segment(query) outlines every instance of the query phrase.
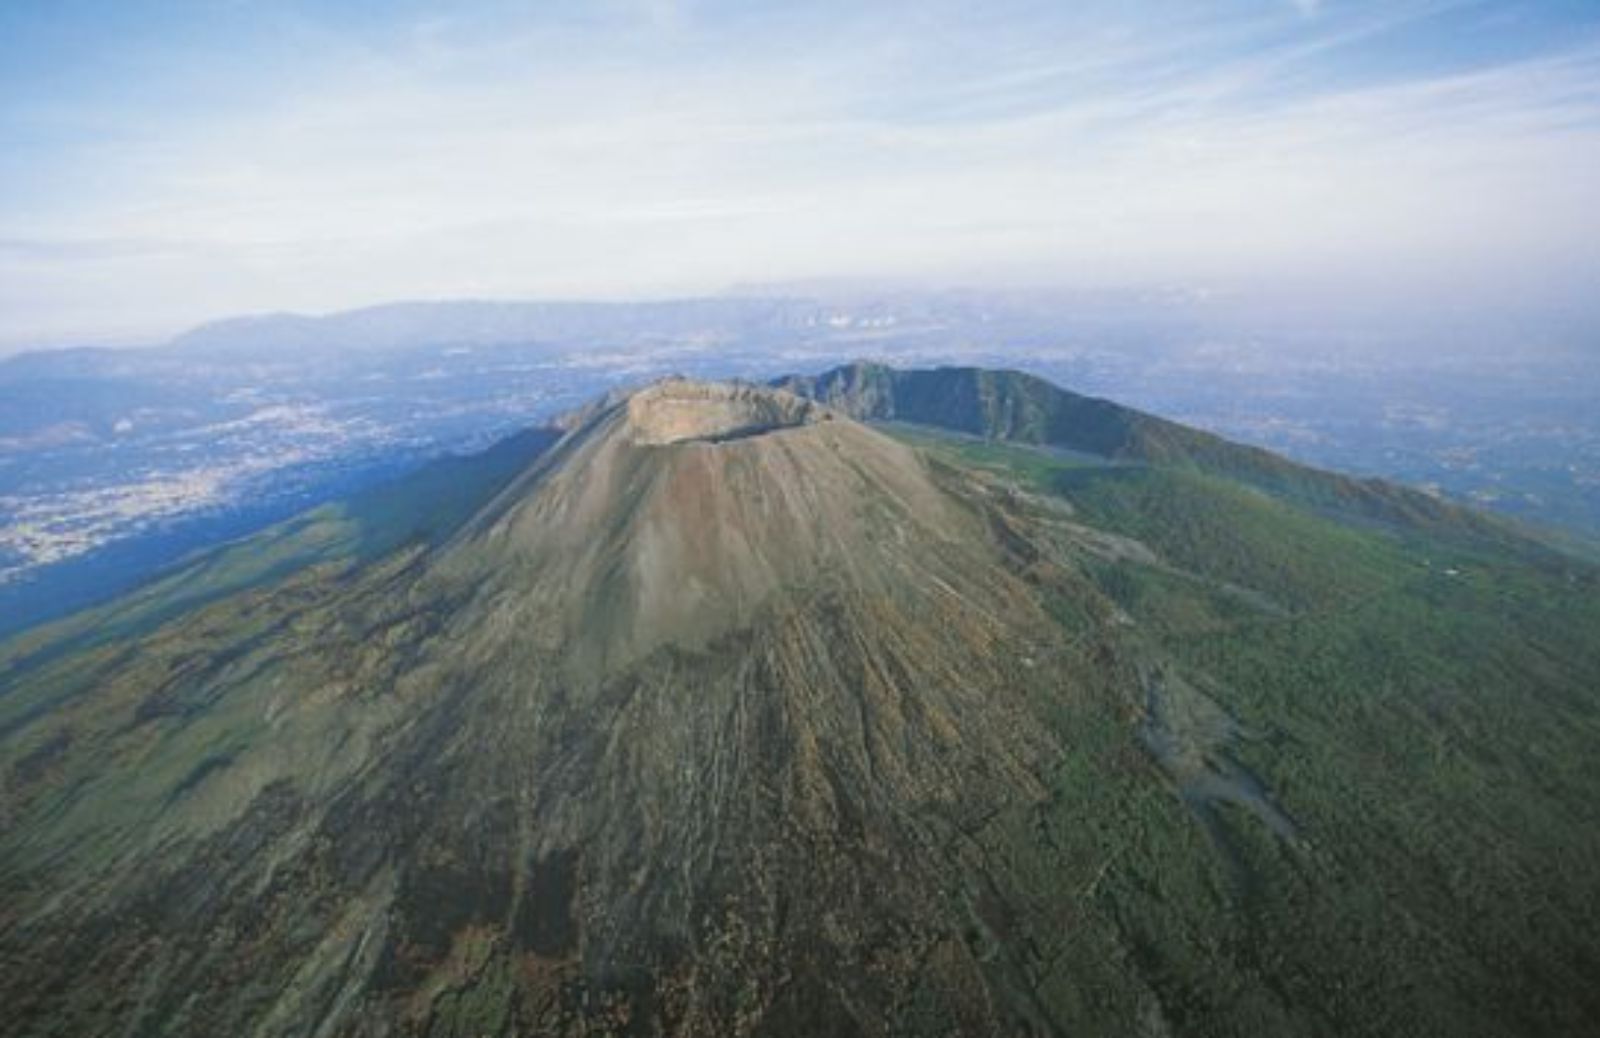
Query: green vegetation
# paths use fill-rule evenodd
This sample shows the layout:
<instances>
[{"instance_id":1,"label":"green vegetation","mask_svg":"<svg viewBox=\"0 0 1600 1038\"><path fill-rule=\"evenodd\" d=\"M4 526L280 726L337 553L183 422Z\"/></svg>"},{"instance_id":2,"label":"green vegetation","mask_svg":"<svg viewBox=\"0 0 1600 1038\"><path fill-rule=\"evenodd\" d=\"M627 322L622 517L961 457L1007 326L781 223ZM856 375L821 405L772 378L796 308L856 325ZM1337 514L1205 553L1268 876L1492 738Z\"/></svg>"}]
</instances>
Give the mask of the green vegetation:
<instances>
[{"instance_id":1,"label":"green vegetation","mask_svg":"<svg viewBox=\"0 0 1600 1038\"><path fill-rule=\"evenodd\" d=\"M1242 734L1225 752L1256 775L1299 829L1299 841L1286 842L1247 812L1228 806L1214 812L1214 828L1228 855L1196 853L1205 827L1182 817L1179 800L1110 794L1129 770L1112 752L1081 753L1061 775L1048 817L1055 844L1078 837L1071 859L1106 861L1090 928L1126 968L1100 974L1093 988L1110 1006L1131 1000L1149 983L1175 1032L1197 1034L1582 1034L1600 1017L1596 931L1600 901L1600 756L1600 584L1587 564L1534 565L1522 554L1406 530L1336 521L1218 478L1164 468L1055 466L1035 449L989 443L983 463L1032 488L1050 487L1088 524L1138 538L1153 548L1163 564L1084 559L1084 572L1134 620L1122 652L1160 655L1193 677L1239 724ZM973 445L920 431L912 438L943 457L971 458ZM1087 729L1081 746L1118 745L1114 733ZM1261 592L1257 609L1223 587ZM1090 1025L1113 1030L1118 1010ZM1034 848L1020 835L1005 848Z\"/></svg>"}]
</instances>

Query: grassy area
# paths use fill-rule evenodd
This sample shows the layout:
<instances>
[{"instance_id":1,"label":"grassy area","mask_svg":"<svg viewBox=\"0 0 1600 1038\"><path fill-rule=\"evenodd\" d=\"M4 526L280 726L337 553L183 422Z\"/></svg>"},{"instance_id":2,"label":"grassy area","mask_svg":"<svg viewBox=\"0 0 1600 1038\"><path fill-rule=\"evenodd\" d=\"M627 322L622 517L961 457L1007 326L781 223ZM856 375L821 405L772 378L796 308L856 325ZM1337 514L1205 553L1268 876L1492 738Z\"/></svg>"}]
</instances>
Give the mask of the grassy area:
<instances>
[{"instance_id":1,"label":"grassy area","mask_svg":"<svg viewBox=\"0 0 1600 1038\"><path fill-rule=\"evenodd\" d=\"M1016 880L1041 892L1068 861L1071 882L1094 886L1092 902L1072 921L1082 939L1062 945L1061 986L1090 1029L1120 1018L1148 984L1175 1032L1195 1034L1437 1034L1578 1033L1600 1016L1596 928L1600 923L1600 756L1600 598L1593 569L1575 560L1563 566L1419 530L1341 521L1236 483L1184 469L1061 463L1033 449L895 430L896 435L1065 499L1080 522L1137 538L1154 550L1161 564L1082 557L1072 563L1133 621L1112 650L1130 659L1159 658L1182 670L1237 720L1242 734L1224 752L1255 775L1300 831L1298 842L1284 841L1247 812L1223 804L1203 822L1173 794L1157 795L1101 711L1058 712L1057 725L1079 735L1080 752L1063 764L1044 825L1053 835L1046 851L1023 828L996 843L1013 860L1031 861ZM1248 608L1232 588L1253 590L1283 609ZM1100 1003L1082 1002L1086 976Z\"/></svg>"}]
</instances>

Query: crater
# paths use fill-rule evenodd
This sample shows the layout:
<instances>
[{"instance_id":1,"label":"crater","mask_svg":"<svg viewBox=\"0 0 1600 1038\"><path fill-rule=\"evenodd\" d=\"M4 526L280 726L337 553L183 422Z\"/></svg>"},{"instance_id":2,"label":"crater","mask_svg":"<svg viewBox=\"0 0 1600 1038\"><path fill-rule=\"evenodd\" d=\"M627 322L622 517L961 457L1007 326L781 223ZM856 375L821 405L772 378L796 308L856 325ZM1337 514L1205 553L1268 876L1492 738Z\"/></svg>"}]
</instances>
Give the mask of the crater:
<instances>
[{"instance_id":1,"label":"crater","mask_svg":"<svg viewBox=\"0 0 1600 1038\"><path fill-rule=\"evenodd\" d=\"M694 442L721 443L746 439L831 418L831 414L815 402L781 391L748 385L671 380L637 393L628 403L628 416L635 444L664 445Z\"/></svg>"}]
</instances>

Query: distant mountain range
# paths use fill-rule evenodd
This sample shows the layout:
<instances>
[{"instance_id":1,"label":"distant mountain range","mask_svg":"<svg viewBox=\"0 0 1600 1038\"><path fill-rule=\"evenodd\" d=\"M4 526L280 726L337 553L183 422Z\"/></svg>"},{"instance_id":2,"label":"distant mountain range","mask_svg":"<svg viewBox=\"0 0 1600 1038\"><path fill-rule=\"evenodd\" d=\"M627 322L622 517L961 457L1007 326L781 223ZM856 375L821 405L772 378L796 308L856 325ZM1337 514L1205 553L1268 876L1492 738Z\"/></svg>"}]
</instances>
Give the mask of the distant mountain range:
<instances>
[{"instance_id":1,"label":"distant mountain range","mask_svg":"<svg viewBox=\"0 0 1600 1038\"><path fill-rule=\"evenodd\" d=\"M821 304L795 299L708 298L620 304L597 302L493 302L465 301L396 303L314 317L294 314L261 315L229 319L204 325L173 339L173 347L194 352L247 352L276 349L398 350L443 346L486 346L519 343L587 341L595 345L644 337L668 339L686 335L733 337L753 330L780 331L814 327L827 316Z\"/></svg>"},{"instance_id":2,"label":"distant mountain range","mask_svg":"<svg viewBox=\"0 0 1600 1038\"><path fill-rule=\"evenodd\" d=\"M798 293L778 286L771 292L752 291L720 296L639 302L449 300L400 302L316 316L284 313L246 316L208 323L175 338L170 345L193 354L266 351L292 349L375 351L445 346L491 346L533 343L580 343L600 347L644 340L728 341L823 334L905 332L931 328L1008 329L1141 311L1146 320L1192 309L1195 299L1172 291L1125 293L902 291Z\"/></svg>"},{"instance_id":3,"label":"distant mountain range","mask_svg":"<svg viewBox=\"0 0 1600 1038\"><path fill-rule=\"evenodd\" d=\"M0 642L0 1012L8 1034L306 1035L1587 1034L1600 1027L1600 878L1591 866L1600 852L1600 569L1493 519L1409 489L1339 476L1011 371L854 366L775 382L666 379L610 394L562 420L200 555L129 596Z\"/></svg>"}]
</instances>

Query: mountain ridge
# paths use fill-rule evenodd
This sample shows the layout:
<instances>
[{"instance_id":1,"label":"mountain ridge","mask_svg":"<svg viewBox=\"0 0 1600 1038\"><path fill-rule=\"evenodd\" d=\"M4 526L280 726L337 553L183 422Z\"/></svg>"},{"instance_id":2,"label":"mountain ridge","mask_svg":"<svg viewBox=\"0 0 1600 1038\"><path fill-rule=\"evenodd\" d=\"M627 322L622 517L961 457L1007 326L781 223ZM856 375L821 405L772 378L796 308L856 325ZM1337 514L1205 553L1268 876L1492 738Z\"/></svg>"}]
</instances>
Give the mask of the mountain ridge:
<instances>
[{"instance_id":1,"label":"mountain ridge","mask_svg":"<svg viewBox=\"0 0 1600 1038\"><path fill-rule=\"evenodd\" d=\"M987 438L1068 448L1108 459L1189 468L1238 481L1318 507L1377 520L1438 529L1454 527L1467 534L1504 541L1518 538L1509 525L1469 508L1384 479L1358 479L1296 463L1263 448L1241 444L1104 399L1079 395L1024 372L963 367L900 370L869 362L856 362L813 376L784 376L771 384L822 401L859 419L907 421L949 428Z\"/></svg>"}]
</instances>

